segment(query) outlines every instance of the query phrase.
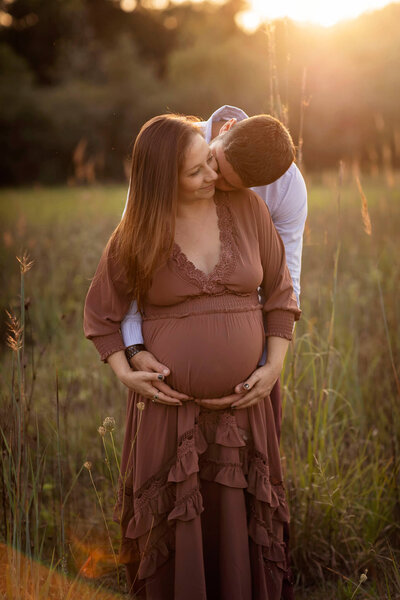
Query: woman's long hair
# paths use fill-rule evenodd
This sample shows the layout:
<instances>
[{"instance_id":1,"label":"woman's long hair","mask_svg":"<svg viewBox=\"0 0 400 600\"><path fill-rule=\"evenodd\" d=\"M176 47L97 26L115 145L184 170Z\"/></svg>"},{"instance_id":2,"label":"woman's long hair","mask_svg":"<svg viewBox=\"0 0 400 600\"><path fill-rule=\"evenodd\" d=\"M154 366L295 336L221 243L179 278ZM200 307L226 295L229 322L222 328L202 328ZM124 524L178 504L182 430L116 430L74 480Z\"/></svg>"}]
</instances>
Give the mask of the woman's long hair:
<instances>
[{"instance_id":1,"label":"woman's long hair","mask_svg":"<svg viewBox=\"0 0 400 600\"><path fill-rule=\"evenodd\" d=\"M109 243L128 282L128 291L137 302L139 310L143 309L144 298L151 285L153 273L167 260L173 246L178 195L178 175L184 159L184 155L193 135L201 132L195 123L199 119L172 114L167 114L153 118L144 124L136 139L133 150L129 197L125 215L111 237Z\"/></svg>"}]
</instances>

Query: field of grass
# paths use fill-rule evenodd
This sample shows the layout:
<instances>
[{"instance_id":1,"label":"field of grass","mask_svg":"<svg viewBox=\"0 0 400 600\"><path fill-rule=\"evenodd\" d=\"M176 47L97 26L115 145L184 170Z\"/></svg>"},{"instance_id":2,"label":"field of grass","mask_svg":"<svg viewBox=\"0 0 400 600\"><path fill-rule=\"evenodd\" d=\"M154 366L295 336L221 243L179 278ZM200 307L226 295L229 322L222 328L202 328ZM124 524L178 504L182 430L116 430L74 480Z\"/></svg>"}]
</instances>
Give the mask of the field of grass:
<instances>
[{"instance_id":1,"label":"field of grass","mask_svg":"<svg viewBox=\"0 0 400 600\"><path fill-rule=\"evenodd\" d=\"M113 553L118 547L118 527L111 519L118 458L122 442L126 395L124 389L99 360L93 345L82 336L83 301L103 246L121 216L126 193L124 186L106 187L2 190L0 194L0 280L1 330L0 405L2 480L0 491L0 563L0 598L115 598L124 592L124 570L116 567ZM400 389L398 380L400 359L400 186L389 187L382 178L361 178L373 232L366 234L366 210L362 219L360 194L352 175L345 172L341 186L335 173L309 177L309 214L304 241L302 285L302 315L286 361L283 376L284 421L282 436L282 451L292 518L292 556L299 599L400 599ZM22 331L14 321L10 348L5 342L8 332L6 310L26 324ZM115 428L101 436L97 430L107 416L115 418ZM26 251L34 264L22 266L15 259ZM10 545L22 553L11 553Z\"/></svg>"}]
</instances>

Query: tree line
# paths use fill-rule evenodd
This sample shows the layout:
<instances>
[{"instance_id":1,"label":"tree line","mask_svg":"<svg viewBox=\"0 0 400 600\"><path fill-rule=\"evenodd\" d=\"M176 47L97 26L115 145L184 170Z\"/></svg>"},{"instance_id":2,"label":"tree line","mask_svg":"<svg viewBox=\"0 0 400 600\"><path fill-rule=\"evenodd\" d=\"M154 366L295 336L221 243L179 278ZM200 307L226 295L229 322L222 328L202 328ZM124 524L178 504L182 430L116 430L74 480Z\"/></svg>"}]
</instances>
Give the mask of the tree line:
<instances>
[{"instance_id":1,"label":"tree line","mask_svg":"<svg viewBox=\"0 0 400 600\"><path fill-rule=\"evenodd\" d=\"M169 4L165 9L157 9L141 1L132 12L123 11L119 0L4 0L0 4L0 140L3 158L0 164L0 182L5 185L39 182L47 183L121 180L126 172L133 141L142 123L155 114L172 111L207 117L222 104L235 104L250 114L269 112L279 117L288 125L296 144L302 146L303 166L309 170L336 168L339 160L356 161L365 169L394 168L400 165L400 115L397 107L400 90L400 39L397 34L400 18L400 4L395 4L330 28L300 25L284 19L247 34L237 25L236 15L247 6L243 0L227 0L224 4L202 3Z\"/></svg>"}]
</instances>

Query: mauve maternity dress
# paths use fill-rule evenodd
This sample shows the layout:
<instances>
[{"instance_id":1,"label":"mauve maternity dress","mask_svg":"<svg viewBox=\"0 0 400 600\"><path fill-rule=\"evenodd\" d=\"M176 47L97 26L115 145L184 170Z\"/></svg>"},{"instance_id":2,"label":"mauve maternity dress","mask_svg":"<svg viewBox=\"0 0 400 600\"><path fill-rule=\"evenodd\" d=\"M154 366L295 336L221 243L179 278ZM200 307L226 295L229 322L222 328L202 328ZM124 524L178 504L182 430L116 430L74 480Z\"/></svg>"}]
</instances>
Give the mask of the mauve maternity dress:
<instances>
[{"instance_id":1,"label":"mauve maternity dress","mask_svg":"<svg viewBox=\"0 0 400 600\"><path fill-rule=\"evenodd\" d=\"M249 409L214 411L202 410L192 400L177 408L154 403L131 392L128 399L126 430L122 460L123 479L115 517L121 520L123 535L121 557L133 579L138 568L135 590L141 589L146 600L279 600L286 567L283 525L289 518L283 483L278 443L270 397ZM147 349L172 370L167 382L176 389L196 398L216 398L231 393L236 384L246 379L255 369L261 356L266 335L291 338L294 321L299 314L284 256L284 247L276 232L265 204L250 189L228 193L218 192L215 197L221 241L219 262L209 276L197 270L175 244L172 256L155 274L147 298L143 318L143 334ZM85 310L85 332L94 342L103 360L111 353L124 348L118 327L131 301L110 253L105 252L88 294ZM257 290L261 285L266 301L263 308L259 303ZM137 401L145 401L144 411L137 411ZM265 333L261 308L266 312Z\"/></svg>"}]
</instances>

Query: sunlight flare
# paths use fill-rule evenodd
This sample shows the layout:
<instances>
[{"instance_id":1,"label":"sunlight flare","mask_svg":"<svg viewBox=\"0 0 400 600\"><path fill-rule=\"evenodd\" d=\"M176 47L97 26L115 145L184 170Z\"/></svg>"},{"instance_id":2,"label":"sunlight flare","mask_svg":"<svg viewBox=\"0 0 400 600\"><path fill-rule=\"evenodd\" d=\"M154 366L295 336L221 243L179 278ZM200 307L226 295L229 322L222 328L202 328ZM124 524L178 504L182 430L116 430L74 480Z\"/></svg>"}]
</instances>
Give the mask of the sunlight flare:
<instances>
[{"instance_id":1,"label":"sunlight flare","mask_svg":"<svg viewBox=\"0 0 400 600\"><path fill-rule=\"evenodd\" d=\"M279 3L267 3L263 0L249 0L249 10L241 12L238 16L238 23L245 29L250 31L257 28L256 21L261 22L267 20L272 20L280 18L287 17L295 21L308 22L325 26L331 26L338 22L356 17L364 12L381 8L389 3L387 0L353 0L351 3L346 0L338 0L334 3L325 3L318 0L304 0L300 3L294 0L283 0Z\"/></svg>"}]
</instances>

